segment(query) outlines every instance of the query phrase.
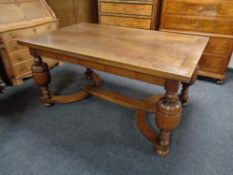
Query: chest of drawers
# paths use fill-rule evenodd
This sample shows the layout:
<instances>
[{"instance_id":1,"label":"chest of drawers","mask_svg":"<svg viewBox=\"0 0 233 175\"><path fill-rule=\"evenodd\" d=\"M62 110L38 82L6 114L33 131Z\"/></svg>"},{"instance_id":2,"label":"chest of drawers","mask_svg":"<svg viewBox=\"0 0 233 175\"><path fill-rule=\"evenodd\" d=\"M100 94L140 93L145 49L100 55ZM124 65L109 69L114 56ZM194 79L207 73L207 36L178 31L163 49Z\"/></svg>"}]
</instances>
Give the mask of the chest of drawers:
<instances>
[{"instance_id":1,"label":"chest of drawers","mask_svg":"<svg viewBox=\"0 0 233 175\"><path fill-rule=\"evenodd\" d=\"M198 35L206 36L210 37L209 42L205 50L200 62L200 68L199 75L205 76L217 79L219 83L222 83L226 76L225 74L228 67L229 61L231 56L233 45L233 0L164 0L163 5L161 17L160 28L161 31L166 31Z\"/></svg>"},{"instance_id":2,"label":"chest of drawers","mask_svg":"<svg viewBox=\"0 0 233 175\"><path fill-rule=\"evenodd\" d=\"M33 59L27 47L21 46L17 44L17 39L24 37L36 36L36 35L54 30L56 30L58 26L57 20L55 16L47 4L44 0L5 0L0 2L0 41L1 49L0 47L1 69L1 73L3 77L4 81L8 82L8 84L17 85L21 84L23 79L31 76L31 67L33 63ZM51 60L47 58L43 58L49 65L51 67L58 63L57 61Z\"/></svg>"},{"instance_id":3,"label":"chest of drawers","mask_svg":"<svg viewBox=\"0 0 233 175\"><path fill-rule=\"evenodd\" d=\"M99 23L104 24L120 26L136 28L145 29L157 29L158 27L158 16L159 12L160 0L99 0L98 3L99 19Z\"/></svg>"}]
</instances>

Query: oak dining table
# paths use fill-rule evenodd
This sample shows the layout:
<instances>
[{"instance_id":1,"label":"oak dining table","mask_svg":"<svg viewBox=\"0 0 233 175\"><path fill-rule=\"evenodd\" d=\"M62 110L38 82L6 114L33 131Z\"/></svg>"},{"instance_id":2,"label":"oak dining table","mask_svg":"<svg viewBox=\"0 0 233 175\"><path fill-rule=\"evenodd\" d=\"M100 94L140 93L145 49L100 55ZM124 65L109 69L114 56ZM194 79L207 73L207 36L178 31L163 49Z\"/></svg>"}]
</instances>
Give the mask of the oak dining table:
<instances>
[{"instance_id":1,"label":"oak dining table","mask_svg":"<svg viewBox=\"0 0 233 175\"><path fill-rule=\"evenodd\" d=\"M34 57L34 63L32 67L33 77L36 84L41 88L43 105L48 106L57 103L69 103L83 100L89 97L93 96L113 102L135 110L136 116L135 121L140 132L152 143L157 155L164 156L169 153L170 141L170 134L178 127L184 106L188 103L189 94L189 87L194 84L197 78L198 64L209 38L205 37L163 32L137 29L98 24L82 23L74 25L65 27L55 31L33 37L19 39L18 43L29 48L31 53ZM80 91L74 94L64 96L62 95L53 95L49 88L49 84L51 80L50 72L47 64L42 59L43 56L61 61L83 66L86 70L85 75L92 80L91 84L84 85ZM94 70L102 71L108 73L137 80L159 86L163 86L165 90L163 94L153 95L145 99L140 99L134 98L105 89L101 88L102 80ZM154 113L157 129L150 126L147 121L147 113ZM182 88L180 93L179 90L180 84Z\"/></svg>"}]
</instances>

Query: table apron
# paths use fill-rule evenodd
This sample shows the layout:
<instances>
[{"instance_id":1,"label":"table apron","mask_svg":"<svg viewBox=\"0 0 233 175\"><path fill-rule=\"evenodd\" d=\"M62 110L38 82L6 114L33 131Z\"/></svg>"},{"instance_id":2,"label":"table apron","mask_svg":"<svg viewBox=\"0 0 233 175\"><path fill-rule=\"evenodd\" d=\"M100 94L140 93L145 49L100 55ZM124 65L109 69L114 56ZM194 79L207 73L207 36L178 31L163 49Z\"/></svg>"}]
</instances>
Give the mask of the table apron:
<instances>
[{"instance_id":1,"label":"table apron","mask_svg":"<svg viewBox=\"0 0 233 175\"><path fill-rule=\"evenodd\" d=\"M129 70L122 68L117 67L108 65L101 63L95 62L74 57L70 56L47 51L39 50L35 49L37 50L35 51L37 55L43 56L58 60L66 62L71 63L89 68L117 75L128 78L145 82L152 84L163 86L165 85L165 83L166 79L165 79L151 75L135 71Z\"/></svg>"}]
</instances>

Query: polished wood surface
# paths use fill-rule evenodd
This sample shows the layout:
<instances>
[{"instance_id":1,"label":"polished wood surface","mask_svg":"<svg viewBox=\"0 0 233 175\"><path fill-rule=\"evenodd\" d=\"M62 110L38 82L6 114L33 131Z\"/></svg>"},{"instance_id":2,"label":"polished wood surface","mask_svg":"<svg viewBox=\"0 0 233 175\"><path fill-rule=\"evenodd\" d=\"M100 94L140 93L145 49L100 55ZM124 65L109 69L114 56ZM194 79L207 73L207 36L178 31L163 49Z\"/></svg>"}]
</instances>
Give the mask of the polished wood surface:
<instances>
[{"instance_id":1,"label":"polished wood surface","mask_svg":"<svg viewBox=\"0 0 233 175\"><path fill-rule=\"evenodd\" d=\"M217 82L222 82L226 77L226 72L231 57L233 46L233 1L229 0L168 0L164 0L163 3L160 26L160 30L163 31L190 34L192 35L209 36L210 38L209 42L205 50L200 62L200 66L199 75L210 77L217 79Z\"/></svg>"},{"instance_id":2,"label":"polished wood surface","mask_svg":"<svg viewBox=\"0 0 233 175\"><path fill-rule=\"evenodd\" d=\"M23 37L34 36L42 33L51 31L56 30L58 25L57 20L54 14L47 4L44 0L18 0L16 1L0 1L0 45L2 45L0 52L1 52L0 58L2 58L1 73L3 75L5 81L9 84L15 85L19 85L23 83L22 79L32 76L31 68L33 61L33 57L31 56L28 48L17 44L17 39ZM44 59L49 65L51 67L58 63L57 61L46 58Z\"/></svg>"},{"instance_id":3,"label":"polished wood surface","mask_svg":"<svg viewBox=\"0 0 233 175\"><path fill-rule=\"evenodd\" d=\"M68 56L72 56L74 62L78 60L74 58L79 58L84 61L88 61L118 68L122 68L133 71L155 76L162 78L167 77L176 80L181 80L185 82L189 82L197 65L208 40L208 38L167 33L163 32L150 31L118 27L93 24L80 24L61 29L38 37L21 39L18 43L43 51L43 50L52 51L57 54L62 53ZM65 61L65 59L60 57L56 58Z\"/></svg>"},{"instance_id":4,"label":"polished wood surface","mask_svg":"<svg viewBox=\"0 0 233 175\"><path fill-rule=\"evenodd\" d=\"M118 26L129 27L143 29L157 29L158 27L159 15L159 11L160 5L161 0L144 0L146 1L137 0L131 1L133 0L98 0L99 22L101 24L113 25Z\"/></svg>"},{"instance_id":5,"label":"polished wood surface","mask_svg":"<svg viewBox=\"0 0 233 175\"><path fill-rule=\"evenodd\" d=\"M180 120L184 104L187 104L189 86L195 82L197 75L199 59L209 39L205 37L190 36L161 32L143 30L95 24L78 24L36 37L30 38L20 39L19 43L29 47L31 53L35 58L35 62L32 67L34 82L41 88L42 96L42 100L45 106L50 106L55 103L68 103L83 100L91 96L93 96L113 102L126 107L134 109L136 113L136 122L137 126L141 132L154 146L156 153L161 156L165 156L169 153L170 138L170 134L178 127ZM88 78L92 80L93 84L83 86L80 92L70 95L63 96L53 95L49 88L49 84L51 80L48 65L44 63L41 56L46 56L86 67L87 69L85 73ZM149 97L143 100L140 100L113 92L110 90L100 88L102 82L100 78L92 69L94 69L159 85L165 87L165 93ZM146 119L146 114L152 111L155 115L155 122L160 131L151 128ZM182 90L180 96L178 90L181 83L183 84Z\"/></svg>"},{"instance_id":6,"label":"polished wood surface","mask_svg":"<svg viewBox=\"0 0 233 175\"><path fill-rule=\"evenodd\" d=\"M97 23L98 19L97 14L97 0L46 0L56 15L59 20L59 26L62 27L78 23L83 22L92 22Z\"/></svg>"}]
</instances>

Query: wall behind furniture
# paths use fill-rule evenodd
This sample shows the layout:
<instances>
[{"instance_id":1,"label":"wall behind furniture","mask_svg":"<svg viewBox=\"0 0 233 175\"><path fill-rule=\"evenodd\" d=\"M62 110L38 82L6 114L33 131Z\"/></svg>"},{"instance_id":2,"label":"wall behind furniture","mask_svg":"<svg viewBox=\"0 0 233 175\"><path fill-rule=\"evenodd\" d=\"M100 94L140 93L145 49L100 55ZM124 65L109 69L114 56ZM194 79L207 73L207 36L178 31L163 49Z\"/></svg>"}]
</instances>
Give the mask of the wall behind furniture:
<instances>
[{"instance_id":1,"label":"wall behind furniture","mask_svg":"<svg viewBox=\"0 0 233 175\"><path fill-rule=\"evenodd\" d=\"M97 0L47 0L48 3L55 13L57 17L59 20L60 27L66 26L82 22L97 22Z\"/></svg>"},{"instance_id":2,"label":"wall behind furniture","mask_svg":"<svg viewBox=\"0 0 233 175\"><path fill-rule=\"evenodd\" d=\"M233 70L233 53L231 59L229 66L229 68L232 68Z\"/></svg>"}]
</instances>

